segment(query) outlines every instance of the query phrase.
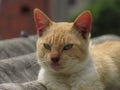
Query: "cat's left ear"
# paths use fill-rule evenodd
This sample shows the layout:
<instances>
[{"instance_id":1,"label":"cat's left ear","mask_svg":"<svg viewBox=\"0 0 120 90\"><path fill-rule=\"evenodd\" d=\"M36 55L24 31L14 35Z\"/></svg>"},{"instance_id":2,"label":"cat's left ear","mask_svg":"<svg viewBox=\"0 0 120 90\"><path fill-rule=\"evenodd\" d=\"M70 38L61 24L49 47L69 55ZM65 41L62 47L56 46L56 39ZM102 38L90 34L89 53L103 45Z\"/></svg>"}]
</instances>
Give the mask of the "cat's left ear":
<instances>
[{"instance_id":1,"label":"cat's left ear","mask_svg":"<svg viewBox=\"0 0 120 90\"><path fill-rule=\"evenodd\" d=\"M86 11L84 12L79 16L78 17L75 21L74 20L73 27L79 32L80 32L84 39L86 39L89 35L91 29L92 17L90 11Z\"/></svg>"},{"instance_id":2,"label":"cat's left ear","mask_svg":"<svg viewBox=\"0 0 120 90\"><path fill-rule=\"evenodd\" d=\"M50 25L52 21L48 18L48 16L43 13L40 9L36 8L35 10L34 8L34 14L33 12L34 17L35 25L36 23L37 32L39 36L42 36L44 32L45 32L47 27L49 27L49 25Z\"/></svg>"}]
</instances>

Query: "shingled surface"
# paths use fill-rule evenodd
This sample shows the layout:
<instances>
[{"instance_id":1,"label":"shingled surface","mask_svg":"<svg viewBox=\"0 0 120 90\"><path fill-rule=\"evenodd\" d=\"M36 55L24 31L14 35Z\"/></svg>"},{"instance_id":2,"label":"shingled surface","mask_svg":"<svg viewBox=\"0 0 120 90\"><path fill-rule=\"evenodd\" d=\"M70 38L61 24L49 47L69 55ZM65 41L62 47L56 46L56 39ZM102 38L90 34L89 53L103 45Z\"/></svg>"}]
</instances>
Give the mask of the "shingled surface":
<instances>
[{"instance_id":1,"label":"shingled surface","mask_svg":"<svg viewBox=\"0 0 120 90\"><path fill-rule=\"evenodd\" d=\"M1 40L0 43L0 59L11 58L9 57L14 57L22 55L28 54L32 52L35 52L36 47L36 43L37 37L35 34L34 36L30 36L27 38L23 38L25 37L18 38L7 40Z\"/></svg>"}]
</instances>

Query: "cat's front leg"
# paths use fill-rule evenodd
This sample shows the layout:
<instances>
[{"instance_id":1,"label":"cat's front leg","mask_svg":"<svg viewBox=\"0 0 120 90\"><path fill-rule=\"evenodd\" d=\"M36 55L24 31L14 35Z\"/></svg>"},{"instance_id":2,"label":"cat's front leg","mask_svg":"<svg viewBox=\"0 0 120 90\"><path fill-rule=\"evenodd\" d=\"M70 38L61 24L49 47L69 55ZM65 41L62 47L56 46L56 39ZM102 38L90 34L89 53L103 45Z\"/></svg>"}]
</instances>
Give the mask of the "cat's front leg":
<instances>
[{"instance_id":1,"label":"cat's front leg","mask_svg":"<svg viewBox=\"0 0 120 90\"><path fill-rule=\"evenodd\" d=\"M47 90L71 90L63 87L47 87Z\"/></svg>"},{"instance_id":2,"label":"cat's front leg","mask_svg":"<svg viewBox=\"0 0 120 90\"><path fill-rule=\"evenodd\" d=\"M87 81L83 82L85 81L81 82L74 83L71 90L104 90L104 85L99 81L92 81L94 82L90 81L92 82L85 82Z\"/></svg>"},{"instance_id":3,"label":"cat's front leg","mask_svg":"<svg viewBox=\"0 0 120 90\"><path fill-rule=\"evenodd\" d=\"M65 86L67 85L55 83L51 82L53 83L50 83L46 84L47 89L50 90L70 90L69 87Z\"/></svg>"}]
</instances>

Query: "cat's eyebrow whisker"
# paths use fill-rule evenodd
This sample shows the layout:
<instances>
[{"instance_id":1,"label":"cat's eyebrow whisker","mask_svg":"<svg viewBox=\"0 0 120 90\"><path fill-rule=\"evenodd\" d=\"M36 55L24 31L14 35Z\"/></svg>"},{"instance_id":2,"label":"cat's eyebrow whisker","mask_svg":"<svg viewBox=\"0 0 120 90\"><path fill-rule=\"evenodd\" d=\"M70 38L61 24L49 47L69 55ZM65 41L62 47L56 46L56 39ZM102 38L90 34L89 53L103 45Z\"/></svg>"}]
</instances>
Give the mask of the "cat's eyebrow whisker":
<instances>
[{"instance_id":1,"label":"cat's eyebrow whisker","mask_svg":"<svg viewBox=\"0 0 120 90\"><path fill-rule=\"evenodd\" d=\"M47 61L42 60L40 61L38 62L40 63L46 63Z\"/></svg>"}]
</instances>

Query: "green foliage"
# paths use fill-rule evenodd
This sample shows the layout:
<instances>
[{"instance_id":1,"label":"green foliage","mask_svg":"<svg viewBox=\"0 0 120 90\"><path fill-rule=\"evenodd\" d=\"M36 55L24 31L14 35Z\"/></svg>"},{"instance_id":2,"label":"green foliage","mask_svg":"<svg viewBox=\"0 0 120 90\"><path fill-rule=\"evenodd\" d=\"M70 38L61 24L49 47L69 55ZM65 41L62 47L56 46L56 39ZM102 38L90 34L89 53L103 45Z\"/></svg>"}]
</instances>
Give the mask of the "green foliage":
<instances>
[{"instance_id":1,"label":"green foliage","mask_svg":"<svg viewBox=\"0 0 120 90\"><path fill-rule=\"evenodd\" d=\"M83 10L78 12L74 15L73 16L71 19L71 21L75 21L74 20L82 11L86 10L90 10L92 14L93 19L92 28L92 37L104 34L115 34L120 35L120 0L100 0L98 1L94 4L90 6L89 6Z\"/></svg>"}]
</instances>

